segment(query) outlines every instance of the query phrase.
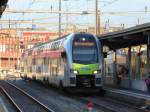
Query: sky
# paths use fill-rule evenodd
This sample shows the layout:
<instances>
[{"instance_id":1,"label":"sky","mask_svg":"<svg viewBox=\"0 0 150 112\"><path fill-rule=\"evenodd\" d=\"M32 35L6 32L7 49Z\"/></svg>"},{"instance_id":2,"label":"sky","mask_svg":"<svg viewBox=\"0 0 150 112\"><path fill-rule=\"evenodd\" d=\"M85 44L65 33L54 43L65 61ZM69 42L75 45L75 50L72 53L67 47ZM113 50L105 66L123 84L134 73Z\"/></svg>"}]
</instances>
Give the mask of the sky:
<instances>
[{"instance_id":1,"label":"sky","mask_svg":"<svg viewBox=\"0 0 150 112\"><path fill-rule=\"evenodd\" d=\"M98 0L98 9L101 13L100 18L102 28L103 27L107 25L107 26L112 27L120 27L123 23L125 27L125 28L137 25L137 24L141 24L145 23L150 22L150 0ZM17 25L12 23L10 27L32 27L33 24L35 24L37 28L43 27L52 30L58 30L58 14L46 13L8 13L7 11L10 10L18 10L16 11L27 10L29 11L34 10L41 10L58 11L59 5L59 0L9 0L7 10L6 8L6 12L4 12L2 17L1 20L11 20L9 21L15 20L19 21L20 20L27 20L29 21L25 23L21 22L21 23L17 22L16 21ZM61 0L62 11L67 12L81 12L85 11L89 12L93 12L93 14L86 15L76 14L75 15L71 14L62 14L62 29L64 28L76 26L86 28L90 26L95 26L95 0ZM0 22L1 26L4 27L9 27L8 23Z\"/></svg>"}]
</instances>

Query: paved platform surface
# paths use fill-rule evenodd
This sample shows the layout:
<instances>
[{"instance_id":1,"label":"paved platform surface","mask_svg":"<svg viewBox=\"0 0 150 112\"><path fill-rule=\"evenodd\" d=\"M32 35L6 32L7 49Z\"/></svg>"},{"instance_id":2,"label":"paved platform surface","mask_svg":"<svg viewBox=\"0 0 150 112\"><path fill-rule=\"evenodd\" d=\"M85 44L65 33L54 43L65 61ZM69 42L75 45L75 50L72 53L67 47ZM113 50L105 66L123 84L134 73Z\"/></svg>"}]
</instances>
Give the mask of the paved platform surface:
<instances>
[{"instance_id":1,"label":"paved platform surface","mask_svg":"<svg viewBox=\"0 0 150 112\"><path fill-rule=\"evenodd\" d=\"M106 91L106 96L116 99L120 101L122 101L133 105L142 107L147 106L149 109L150 105L150 93L146 93L138 91L131 90L119 89L107 87L104 87L104 88Z\"/></svg>"},{"instance_id":2,"label":"paved platform surface","mask_svg":"<svg viewBox=\"0 0 150 112\"><path fill-rule=\"evenodd\" d=\"M8 112L8 111L2 99L0 97L0 112Z\"/></svg>"}]
</instances>

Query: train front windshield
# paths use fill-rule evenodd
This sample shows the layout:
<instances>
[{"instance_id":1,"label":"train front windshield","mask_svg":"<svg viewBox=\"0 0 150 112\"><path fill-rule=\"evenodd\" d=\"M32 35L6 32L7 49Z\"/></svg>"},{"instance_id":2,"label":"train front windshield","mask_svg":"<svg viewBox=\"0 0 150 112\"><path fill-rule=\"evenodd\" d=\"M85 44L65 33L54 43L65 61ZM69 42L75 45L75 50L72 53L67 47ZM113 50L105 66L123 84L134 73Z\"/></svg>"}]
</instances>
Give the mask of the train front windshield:
<instances>
[{"instance_id":1,"label":"train front windshield","mask_svg":"<svg viewBox=\"0 0 150 112\"><path fill-rule=\"evenodd\" d=\"M86 34L76 34L74 39L73 42L73 63L86 64L90 64L97 63L98 61L98 51L96 41L94 37L92 36L94 35Z\"/></svg>"}]
</instances>

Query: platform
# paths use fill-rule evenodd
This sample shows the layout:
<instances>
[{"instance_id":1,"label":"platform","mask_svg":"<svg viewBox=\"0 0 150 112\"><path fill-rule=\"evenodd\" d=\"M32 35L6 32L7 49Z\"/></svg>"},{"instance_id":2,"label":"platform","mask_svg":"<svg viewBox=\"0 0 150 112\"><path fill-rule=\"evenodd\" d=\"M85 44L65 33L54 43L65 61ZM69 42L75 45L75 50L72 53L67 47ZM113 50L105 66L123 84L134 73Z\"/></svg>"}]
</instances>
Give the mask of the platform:
<instances>
[{"instance_id":1,"label":"platform","mask_svg":"<svg viewBox=\"0 0 150 112\"><path fill-rule=\"evenodd\" d=\"M0 112L8 112L8 110L7 110L5 105L2 99L0 97Z\"/></svg>"},{"instance_id":2,"label":"platform","mask_svg":"<svg viewBox=\"0 0 150 112\"><path fill-rule=\"evenodd\" d=\"M104 87L104 88L106 91L106 96L109 97L113 98L114 99L118 100L122 102L125 102L132 105L140 107L147 107L149 110L150 106L150 93L147 93L138 91L134 90L136 91L132 90L120 89L116 88Z\"/></svg>"}]
</instances>

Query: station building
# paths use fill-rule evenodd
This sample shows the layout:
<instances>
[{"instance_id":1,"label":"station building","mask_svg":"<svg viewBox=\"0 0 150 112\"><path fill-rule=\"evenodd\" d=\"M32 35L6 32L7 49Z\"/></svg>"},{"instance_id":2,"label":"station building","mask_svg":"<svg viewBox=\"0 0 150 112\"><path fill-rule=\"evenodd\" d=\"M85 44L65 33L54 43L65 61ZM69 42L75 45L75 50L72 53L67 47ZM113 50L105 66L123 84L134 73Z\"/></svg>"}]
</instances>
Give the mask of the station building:
<instances>
[{"instance_id":1,"label":"station building","mask_svg":"<svg viewBox=\"0 0 150 112\"><path fill-rule=\"evenodd\" d=\"M30 48L34 46L34 45L39 43L48 41L57 37L58 37L58 33L57 32L43 31L35 30L33 31L28 29L24 29L22 32L22 29L17 29L10 28L12 29L1 29L0 32L0 69L4 70L15 69L19 69L19 67L21 55L24 51L25 50Z\"/></svg>"},{"instance_id":2,"label":"station building","mask_svg":"<svg viewBox=\"0 0 150 112\"><path fill-rule=\"evenodd\" d=\"M6 30L1 30L0 33L0 68L5 70L9 69L13 68L12 69L16 67L17 64L20 59L20 57L22 49L20 49L19 44L20 40L19 42L19 37L16 36L16 31L14 30L9 30L9 33L8 30L4 29Z\"/></svg>"},{"instance_id":3,"label":"station building","mask_svg":"<svg viewBox=\"0 0 150 112\"><path fill-rule=\"evenodd\" d=\"M23 31L22 34L22 41L25 46L24 45L24 49L28 49L31 48L36 44L37 44L49 41L54 39L58 37L58 33L57 32L43 31Z\"/></svg>"},{"instance_id":4,"label":"station building","mask_svg":"<svg viewBox=\"0 0 150 112\"><path fill-rule=\"evenodd\" d=\"M103 63L104 67L103 76L103 83L108 86L129 89L144 91L144 92L148 91L147 86L145 82L145 80L149 75L150 77L150 22L146 24L140 25L130 28L119 31L101 35L98 35L99 39L101 42L103 46L103 51L107 51L107 58L104 59Z\"/></svg>"}]
</instances>

